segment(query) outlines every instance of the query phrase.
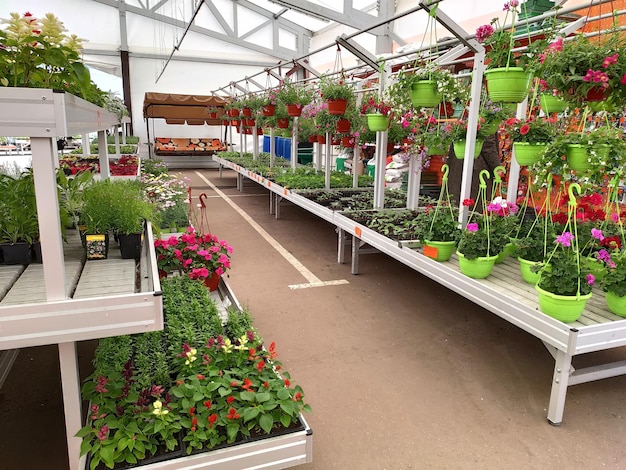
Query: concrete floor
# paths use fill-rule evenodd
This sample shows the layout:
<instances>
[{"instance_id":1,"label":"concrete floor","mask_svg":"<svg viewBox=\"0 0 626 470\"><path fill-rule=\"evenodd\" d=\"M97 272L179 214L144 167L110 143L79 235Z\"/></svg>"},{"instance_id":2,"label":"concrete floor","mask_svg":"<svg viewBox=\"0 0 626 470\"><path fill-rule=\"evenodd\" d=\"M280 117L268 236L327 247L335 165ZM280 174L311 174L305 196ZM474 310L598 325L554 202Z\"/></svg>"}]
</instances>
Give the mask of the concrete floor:
<instances>
[{"instance_id":1,"label":"concrete floor","mask_svg":"<svg viewBox=\"0 0 626 470\"><path fill-rule=\"evenodd\" d=\"M356 469L360 470L550 468L575 469L626 469L626 449L623 444L626 427L626 376L572 387L568 393L563 426L551 427L546 420L553 360L540 341L425 277L380 253L360 257L360 275L350 275L350 264L336 264L336 228L297 207L284 203L279 221L269 214L267 190L247 181L244 194L235 189L235 174L227 170L221 180L215 170L201 171L277 243L323 281L348 280L348 284L293 290L288 285L306 283L305 278L249 223L194 172L184 171L192 178L194 194L207 193L207 218L211 232L228 241L235 249L228 281L242 305L248 307L263 338L276 342L279 357L295 382L301 385L314 412L306 417L314 431L314 463L301 466L301 470ZM0 470L67 469L56 346L23 349L0 395ZM80 344L81 364L87 368L94 342ZM625 358L625 349L601 353L617 360ZM579 357L576 364L589 365L595 357ZM44 449L33 447L41 439Z\"/></svg>"}]
</instances>

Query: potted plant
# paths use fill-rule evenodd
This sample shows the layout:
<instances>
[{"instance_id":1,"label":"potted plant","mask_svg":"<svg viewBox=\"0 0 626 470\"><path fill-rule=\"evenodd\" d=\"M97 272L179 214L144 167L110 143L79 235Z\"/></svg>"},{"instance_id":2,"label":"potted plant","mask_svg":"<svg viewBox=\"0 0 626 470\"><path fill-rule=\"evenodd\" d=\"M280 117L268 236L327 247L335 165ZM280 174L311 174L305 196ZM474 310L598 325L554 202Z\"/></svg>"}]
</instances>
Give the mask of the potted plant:
<instances>
[{"instance_id":1,"label":"potted plant","mask_svg":"<svg viewBox=\"0 0 626 470\"><path fill-rule=\"evenodd\" d=\"M302 111L302 107L310 103L313 98L313 93L306 83L298 82L294 82L288 79L286 79L281 83L276 92L276 97L277 101L285 105L287 109L288 115L293 117L300 116Z\"/></svg>"},{"instance_id":2,"label":"potted plant","mask_svg":"<svg viewBox=\"0 0 626 470\"><path fill-rule=\"evenodd\" d=\"M448 127L450 134L450 138L453 144L455 157L459 159L463 159L465 154L466 141L468 126L467 121L461 119L454 122ZM484 142L484 140L487 136L478 123L476 134L476 137L474 153L474 159L478 158L482 149Z\"/></svg>"},{"instance_id":3,"label":"potted plant","mask_svg":"<svg viewBox=\"0 0 626 470\"><path fill-rule=\"evenodd\" d=\"M398 80L407 80L406 86L411 86L411 102L415 108L430 108L438 106L442 101L447 102L455 102L460 94L460 87L450 71L431 62L422 66L410 74L403 74Z\"/></svg>"},{"instance_id":4,"label":"potted plant","mask_svg":"<svg viewBox=\"0 0 626 470\"><path fill-rule=\"evenodd\" d=\"M488 277L494 266L499 254L509 242L508 237L505 237L495 232L491 225L491 217L487 215L485 216L476 216L474 221L467 224L461 235L457 250L457 255L459 258L459 268L462 273L471 278L480 279Z\"/></svg>"},{"instance_id":5,"label":"potted plant","mask_svg":"<svg viewBox=\"0 0 626 470\"><path fill-rule=\"evenodd\" d=\"M491 135L498 131L502 124L508 119L514 116L514 109L502 103L494 103L487 97L483 97L479 113L479 120L481 128L486 135Z\"/></svg>"},{"instance_id":6,"label":"potted plant","mask_svg":"<svg viewBox=\"0 0 626 470\"><path fill-rule=\"evenodd\" d=\"M542 153L549 142L553 141L558 132L555 118L551 118L529 117L531 118L521 120L516 118L510 118L505 123L508 135L513 141L513 146L515 157L520 166L526 166L531 165L538 161Z\"/></svg>"},{"instance_id":7,"label":"potted plant","mask_svg":"<svg viewBox=\"0 0 626 470\"><path fill-rule=\"evenodd\" d=\"M532 65L533 53L514 54L515 40L514 36L515 30L514 26L516 19L519 15L519 1L513 0L504 4L505 17L502 22L496 17L488 24L480 26L476 32L476 39L484 44L486 48L485 62L487 67L485 74L487 85L487 91L490 99L495 102L520 103L526 98L532 77ZM539 42L535 41L529 47L538 47Z\"/></svg>"},{"instance_id":8,"label":"potted plant","mask_svg":"<svg viewBox=\"0 0 626 470\"><path fill-rule=\"evenodd\" d=\"M435 207L427 206L424 212L418 216L419 221L423 228L424 255L436 260L437 261L446 261L450 259L460 235L458 216L455 210L447 199L442 201L441 196Z\"/></svg>"},{"instance_id":9,"label":"potted plant","mask_svg":"<svg viewBox=\"0 0 626 470\"><path fill-rule=\"evenodd\" d=\"M38 19L28 11L22 15L14 12L10 14L10 18L0 21L6 25L0 32L0 42L3 46L0 50L0 82L2 86L35 88L49 88L68 92L100 106L104 105L108 94L100 90L91 80L89 69L81 62L82 40L74 35L68 35L62 22L53 13L47 13L44 18Z\"/></svg>"},{"instance_id":10,"label":"potted plant","mask_svg":"<svg viewBox=\"0 0 626 470\"><path fill-rule=\"evenodd\" d=\"M361 114L365 115L367 119L367 125L369 130L378 132L379 131L385 131L389 126L391 107L385 103L381 97L374 93L370 93L364 97L360 108Z\"/></svg>"},{"instance_id":11,"label":"potted plant","mask_svg":"<svg viewBox=\"0 0 626 470\"><path fill-rule=\"evenodd\" d=\"M354 94L353 87L345 81L343 76L337 79L327 76L323 76L319 83L320 97L326 101L330 114L337 115L343 115L348 105L348 101L354 99Z\"/></svg>"},{"instance_id":12,"label":"potted plant","mask_svg":"<svg viewBox=\"0 0 626 470\"><path fill-rule=\"evenodd\" d=\"M107 259L108 256L109 244L109 231L113 229L113 218L112 214L113 210L115 195L115 191L110 180L96 182L83 190L85 203L83 212L79 223L84 227L82 233L83 241L86 251L87 260Z\"/></svg>"},{"instance_id":13,"label":"potted plant","mask_svg":"<svg viewBox=\"0 0 626 470\"><path fill-rule=\"evenodd\" d=\"M596 278L586 270L585 264L578 249L578 243L575 236L567 230L556 237L556 246L546 260L543 266L536 268L540 273L540 278L535 287L539 296L539 308L544 313L565 322L572 322L577 320L584 310L586 303L592 296L591 289Z\"/></svg>"},{"instance_id":14,"label":"potted plant","mask_svg":"<svg viewBox=\"0 0 626 470\"><path fill-rule=\"evenodd\" d=\"M29 264L31 260L31 246L34 242L39 240L39 232L33 175L31 170L16 177L0 174L0 191L3 195L0 201L0 246L5 264Z\"/></svg>"},{"instance_id":15,"label":"potted plant","mask_svg":"<svg viewBox=\"0 0 626 470\"><path fill-rule=\"evenodd\" d=\"M626 317L626 253L620 245L616 243L610 250L605 250L600 259L606 264L607 270L607 274L599 282L605 294L606 303L609 310L619 316Z\"/></svg>"},{"instance_id":16,"label":"potted plant","mask_svg":"<svg viewBox=\"0 0 626 470\"><path fill-rule=\"evenodd\" d=\"M626 49L624 40L620 32L616 30L605 34L595 39L591 39L582 34L578 34L573 40L566 40L559 38L550 44L543 52L537 70L537 75L545 82L547 87L561 94L563 98L578 104L609 99L619 105L623 105L626 95L626 91L623 86L626 67Z\"/></svg>"}]
</instances>

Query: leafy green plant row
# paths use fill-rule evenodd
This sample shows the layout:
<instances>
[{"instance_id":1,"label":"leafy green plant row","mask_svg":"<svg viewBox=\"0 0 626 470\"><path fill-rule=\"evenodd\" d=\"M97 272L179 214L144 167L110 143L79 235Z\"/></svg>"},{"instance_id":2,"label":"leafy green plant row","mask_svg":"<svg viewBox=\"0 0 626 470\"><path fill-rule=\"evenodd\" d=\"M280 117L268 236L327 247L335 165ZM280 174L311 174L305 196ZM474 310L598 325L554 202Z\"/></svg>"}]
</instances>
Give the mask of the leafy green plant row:
<instances>
[{"instance_id":1,"label":"leafy green plant row","mask_svg":"<svg viewBox=\"0 0 626 470\"><path fill-rule=\"evenodd\" d=\"M265 345L254 328L249 312L230 309L227 319L221 319L206 287L200 282L184 276L164 279L162 284L164 305L165 327L163 331L100 340L94 359L94 373L87 378L82 388L83 397L89 404L87 423L76 435L82 438L81 454L90 454L90 470L104 464L108 469L122 463L133 464L153 455L160 449L176 457L202 449L209 449L224 443L233 443L239 438L266 434L298 422L299 413L311 410L303 401L304 394L300 387L291 384L289 374L281 369L274 344Z\"/></svg>"}]
</instances>

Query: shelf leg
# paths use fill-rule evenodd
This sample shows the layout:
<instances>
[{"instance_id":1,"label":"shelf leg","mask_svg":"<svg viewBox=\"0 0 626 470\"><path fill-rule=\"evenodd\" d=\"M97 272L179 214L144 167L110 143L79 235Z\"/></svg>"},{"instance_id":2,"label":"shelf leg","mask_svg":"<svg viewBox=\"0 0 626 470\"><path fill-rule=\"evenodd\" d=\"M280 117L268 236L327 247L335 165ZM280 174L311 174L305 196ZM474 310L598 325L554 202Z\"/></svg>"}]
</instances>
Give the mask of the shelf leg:
<instances>
[{"instance_id":1,"label":"shelf leg","mask_svg":"<svg viewBox=\"0 0 626 470\"><path fill-rule=\"evenodd\" d=\"M275 208L275 219L279 219L280 217L280 205L281 199L282 199L280 195L276 194L275 197L276 197Z\"/></svg>"},{"instance_id":2,"label":"shelf leg","mask_svg":"<svg viewBox=\"0 0 626 470\"><path fill-rule=\"evenodd\" d=\"M352 236L352 258L351 273L354 275L358 274L359 268L359 251L361 240L355 236Z\"/></svg>"},{"instance_id":3,"label":"shelf leg","mask_svg":"<svg viewBox=\"0 0 626 470\"><path fill-rule=\"evenodd\" d=\"M269 191L269 213L270 215L275 213L275 193L271 191Z\"/></svg>"},{"instance_id":4,"label":"shelf leg","mask_svg":"<svg viewBox=\"0 0 626 470\"><path fill-rule=\"evenodd\" d=\"M110 178L110 174L108 154L108 147L107 140L106 131L102 130L103 131L98 131L98 146L99 152L100 174L101 179L105 180Z\"/></svg>"},{"instance_id":5,"label":"shelf leg","mask_svg":"<svg viewBox=\"0 0 626 470\"><path fill-rule=\"evenodd\" d=\"M74 436L82 426L81 409L80 381L77 356L76 343L74 342L58 344L64 407L69 466L70 470L79 470L80 452L81 439Z\"/></svg>"},{"instance_id":6,"label":"shelf leg","mask_svg":"<svg viewBox=\"0 0 626 470\"><path fill-rule=\"evenodd\" d=\"M572 357L571 355L559 350L556 354L555 366L554 371L547 419L549 423L555 426L559 426L562 421L564 410L566 396L569 380Z\"/></svg>"},{"instance_id":7,"label":"shelf leg","mask_svg":"<svg viewBox=\"0 0 626 470\"><path fill-rule=\"evenodd\" d=\"M337 260L338 264L344 264L345 262L345 251L346 235L345 230L341 229L342 228L337 228L338 238L338 258Z\"/></svg>"}]
</instances>

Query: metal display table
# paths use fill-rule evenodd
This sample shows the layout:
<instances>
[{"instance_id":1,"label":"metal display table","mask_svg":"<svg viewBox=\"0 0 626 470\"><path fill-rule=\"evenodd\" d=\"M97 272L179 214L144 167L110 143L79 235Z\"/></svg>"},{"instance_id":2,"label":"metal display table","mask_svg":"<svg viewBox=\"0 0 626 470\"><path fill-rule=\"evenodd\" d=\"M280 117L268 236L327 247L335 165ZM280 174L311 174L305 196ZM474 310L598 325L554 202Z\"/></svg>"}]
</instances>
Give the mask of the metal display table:
<instances>
[{"instance_id":1,"label":"metal display table","mask_svg":"<svg viewBox=\"0 0 626 470\"><path fill-rule=\"evenodd\" d=\"M562 423L567 390L569 386L626 374L626 360L602 364L582 369L575 369L572 365L573 356L626 346L626 320L608 311L604 298L604 293L596 289L581 318L576 322L567 324L544 314L538 310L537 294L534 287L522 281L517 263L510 259L495 267L494 271L487 279L479 280L470 278L460 273L456 257L443 263L432 260L410 245L393 240L378 233L338 212L334 212L256 175L250 179L248 170L214 156L220 165L229 168L269 189L271 198L279 195L336 226L338 233L338 262L344 263L344 246L348 236L352 236L352 273L357 275L359 254L366 251L362 247L366 244L368 252L374 249L395 259L497 315L541 340L555 360L547 420L555 426Z\"/></svg>"}]
</instances>

